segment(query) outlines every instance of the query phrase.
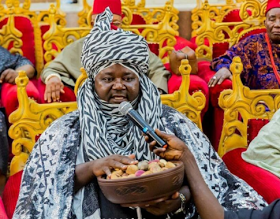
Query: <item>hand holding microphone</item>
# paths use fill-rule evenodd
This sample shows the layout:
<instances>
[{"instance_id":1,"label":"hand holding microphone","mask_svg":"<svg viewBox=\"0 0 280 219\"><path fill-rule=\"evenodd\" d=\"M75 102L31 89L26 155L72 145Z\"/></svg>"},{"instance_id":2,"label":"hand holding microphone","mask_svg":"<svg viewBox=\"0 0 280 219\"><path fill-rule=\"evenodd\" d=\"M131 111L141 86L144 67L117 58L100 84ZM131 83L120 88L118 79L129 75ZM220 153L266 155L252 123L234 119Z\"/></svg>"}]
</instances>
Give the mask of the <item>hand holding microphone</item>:
<instances>
[{"instance_id":1,"label":"hand holding microphone","mask_svg":"<svg viewBox=\"0 0 280 219\"><path fill-rule=\"evenodd\" d=\"M159 146L165 148L167 147L167 143L161 138L156 134L152 127L150 127L148 123L133 109L131 104L129 102L123 101L119 106L119 110L122 115L125 115L136 125L151 139L156 141Z\"/></svg>"}]
</instances>

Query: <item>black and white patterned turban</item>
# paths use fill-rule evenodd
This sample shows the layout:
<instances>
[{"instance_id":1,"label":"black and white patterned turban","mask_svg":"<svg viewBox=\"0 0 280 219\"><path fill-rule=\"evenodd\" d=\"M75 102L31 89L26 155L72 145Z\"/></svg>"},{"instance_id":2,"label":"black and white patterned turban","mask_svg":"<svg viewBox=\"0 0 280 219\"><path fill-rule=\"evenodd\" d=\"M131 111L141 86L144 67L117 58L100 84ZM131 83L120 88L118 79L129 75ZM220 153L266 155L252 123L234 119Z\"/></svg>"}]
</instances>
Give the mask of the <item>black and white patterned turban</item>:
<instances>
[{"instance_id":1,"label":"black and white patterned turban","mask_svg":"<svg viewBox=\"0 0 280 219\"><path fill-rule=\"evenodd\" d=\"M115 64L119 64L131 70L138 76L140 85L140 92L137 98L131 102L132 105L142 117L146 121L155 129L156 128L163 130L161 119L162 110L160 96L156 86L151 81L147 76L149 55L148 50L148 46L144 38L127 31L119 30L111 30L111 23L113 15L108 7L104 12L96 17L95 25L83 44L82 59L82 63L89 77L85 81L78 91L77 101L80 114L81 134L81 144L84 151L85 161L98 159L113 154L128 155L133 153L139 161L143 159L150 160L156 156L149 150L149 147L142 135L141 130L119 113L118 104L112 104L100 99L95 91L95 76L102 70Z\"/></svg>"},{"instance_id":2,"label":"black and white patterned turban","mask_svg":"<svg viewBox=\"0 0 280 219\"><path fill-rule=\"evenodd\" d=\"M148 45L145 39L141 36L135 34L129 31L125 31L121 29L113 30L111 28L111 24L113 17L113 15L108 6L105 11L100 15L96 17L95 23L93 28L90 33L85 40L83 45L82 58L81 56L82 63L89 77L94 77L102 70L112 65L112 63L119 63L133 69L135 73L140 73L146 74L149 66Z\"/></svg>"}]
</instances>

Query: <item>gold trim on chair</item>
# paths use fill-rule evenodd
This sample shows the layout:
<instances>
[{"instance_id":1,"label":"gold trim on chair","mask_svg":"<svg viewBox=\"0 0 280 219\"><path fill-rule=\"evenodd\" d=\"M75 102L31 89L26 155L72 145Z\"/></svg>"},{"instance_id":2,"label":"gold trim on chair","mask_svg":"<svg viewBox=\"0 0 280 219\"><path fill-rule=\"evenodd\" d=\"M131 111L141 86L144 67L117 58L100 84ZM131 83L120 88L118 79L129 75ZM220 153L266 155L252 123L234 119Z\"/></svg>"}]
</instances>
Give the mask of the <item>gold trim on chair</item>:
<instances>
[{"instance_id":1,"label":"gold trim on chair","mask_svg":"<svg viewBox=\"0 0 280 219\"><path fill-rule=\"evenodd\" d=\"M23 169L25 162L33 148L35 141L36 137L44 132L47 127L55 120L65 114L77 109L77 103L75 102L56 103L48 104L39 104L34 101L27 96L26 89L29 80L24 71L20 71L19 75L16 79L17 88L19 104L19 108L10 115L9 120L12 124L9 129L9 136L13 139L12 148L12 153L14 154L14 158L12 160L10 169L11 169L10 174L12 175Z\"/></svg>"},{"instance_id":2,"label":"gold trim on chair","mask_svg":"<svg viewBox=\"0 0 280 219\"><path fill-rule=\"evenodd\" d=\"M250 90L248 87L244 86L240 78L240 75L243 69L243 66L240 57L235 57L230 67L230 69L233 75L232 82L232 90L225 90L221 92L219 99L219 105L224 111L224 120L222 132L218 150L218 152L221 157L231 150L238 148L248 148L247 137L247 132L248 120L253 119L266 119L270 120L275 112L280 108L280 89L254 90Z\"/></svg>"},{"instance_id":3,"label":"gold trim on chair","mask_svg":"<svg viewBox=\"0 0 280 219\"><path fill-rule=\"evenodd\" d=\"M198 58L212 60L213 50L213 44L218 43L229 43L229 47L233 46L239 41L241 37L250 32L254 30L264 28L265 10L267 2L266 0L261 2L257 0L246 0L238 1L235 3L232 1L228 1L233 4L223 5L210 5L207 0L202 4L201 8L195 8L192 12L192 26L193 30L192 33L192 37L196 37L196 42L197 46L196 53ZM236 9L240 9L239 13L241 20L240 22L223 22L223 20L227 14ZM209 46L205 45L205 40L209 40ZM251 11L251 15L249 15L248 11Z\"/></svg>"},{"instance_id":4,"label":"gold trim on chair","mask_svg":"<svg viewBox=\"0 0 280 219\"><path fill-rule=\"evenodd\" d=\"M176 42L175 36L179 35L177 22L179 18L178 15L179 11L173 6L173 0L167 1L163 7L151 8L146 8L144 0L140 1L136 6L135 0L124 0L122 3L123 20L122 29L131 31L137 34L142 36L146 39L148 43L159 43L159 56L164 63L168 62L168 58L169 54L173 49ZM83 10L78 13L79 19L78 23L80 27L84 27L92 28L91 21L92 9L85 0L83 0ZM133 15L139 15L145 20L146 24L136 25L131 25ZM142 33L139 29L143 30Z\"/></svg>"}]
</instances>

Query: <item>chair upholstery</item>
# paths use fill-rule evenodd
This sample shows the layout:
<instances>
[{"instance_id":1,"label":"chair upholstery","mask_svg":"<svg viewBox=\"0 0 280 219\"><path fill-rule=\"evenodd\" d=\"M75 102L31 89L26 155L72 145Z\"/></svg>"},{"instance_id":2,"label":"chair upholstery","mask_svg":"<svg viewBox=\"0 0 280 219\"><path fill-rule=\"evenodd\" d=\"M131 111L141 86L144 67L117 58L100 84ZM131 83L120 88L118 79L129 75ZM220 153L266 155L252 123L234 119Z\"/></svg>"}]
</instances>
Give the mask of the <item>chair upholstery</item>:
<instances>
[{"instance_id":1,"label":"chair upholstery","mask_svg":"<svg viewBox=\"0 0 280 219\"><path fill-rule=\"evenodd\" d=\"M242 84L240 77L243 67L240 57L235 57L231 65L230 69L233 74L232 85L232 90L225 90L221 92L219 99L219 105L224 111L223 123L220 142L219 143L218 153L226 163L230 171L246 181L250 185L269 202L271 202L280 197L280 179L274 175L267 171L246 162L241 157L241 153L245 151L251 141L258 133L262 126L266 124L271 119L273 115L278 109L280 107L279 103L280 99L278 97L280 94L280 89L266 90L251 90Z\"/></svg>"},{"instance_id":2,"label":"chair upholstery","mask_svg":"<svg viewBox=\"0 0 280 219\"><path fill-rule=\"evenodd\" d=\"M20 185L23 171L21 171L11 176L10 176L5 186L2 197L3 197L3 202L7 215L8 219L12 218L16 205L19 194L20 189Z\"/></svg>"},{"instance_id":3,"label":"chair upholstery","mask_svg":"<svg viewBox=\"0 0 280 219\"><path fill-rule=\"evenodd\" d=\"M276 176L266 170L246 162L241 157L242 152L247 150L243 148L238 148L229 152L223 156L223 160L227 166L230 172L239 177L243 179L250 185L269 203L273 202L275 200L280 198L280 179Z\"/></svg>"},{"instance_id":4,"label":"chair upholstery","mask_svg":"<svg viewBox=\"0 0 280 219\"><path fill-rule=\"evenodd\" d=\"M8 217L3 204L1 197L0 198L0 218L3 219L8 219Z\"/></svg>"}]
</instances>

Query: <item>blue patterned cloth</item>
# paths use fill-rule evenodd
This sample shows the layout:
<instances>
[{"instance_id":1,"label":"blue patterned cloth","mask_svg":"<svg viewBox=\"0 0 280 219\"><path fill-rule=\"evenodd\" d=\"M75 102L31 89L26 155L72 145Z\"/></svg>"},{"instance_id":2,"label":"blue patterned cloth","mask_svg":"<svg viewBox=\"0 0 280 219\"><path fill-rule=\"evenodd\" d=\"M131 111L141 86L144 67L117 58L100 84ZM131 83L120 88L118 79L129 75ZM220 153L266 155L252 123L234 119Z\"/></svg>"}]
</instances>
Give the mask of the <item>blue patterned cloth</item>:
<instances>
[{"instance_id":1,"label":"blue patterned cloth","mask_svg":"<svg viewBox=\"0 0 280 219\"><path fill-rule=\"evenodd\" d=\"M14 70L24 65L33 65L28 59L24 57L19 54L14 55L9 52L9 51L4 48L0 46L0 74L7 69L14 69Z\"/></svg>"},{"instance_id":2,"label":"blue patterned cloth","mask_svg":"<svg viewBox=\"0 0 280 219\"><path fill-rule=\"evenodd\" d=\"M279 89L280 86L274 74L270 57L267 43L265 39L265 33L258 34L252 35L246 38L226 51L225 54L217 58L213 59L211 66L214 71L217 71L225 66L228 70L234 56L239 56L243 62L244 68L241 77L243 84L247 86L252 89ZM274 60L278 72L280 72L280 45L271 43Z\"/></svg>"}]
</instances>

